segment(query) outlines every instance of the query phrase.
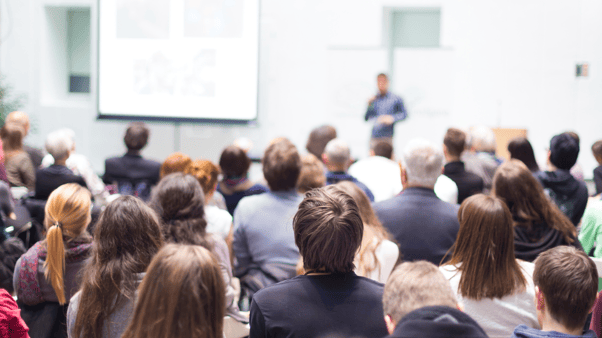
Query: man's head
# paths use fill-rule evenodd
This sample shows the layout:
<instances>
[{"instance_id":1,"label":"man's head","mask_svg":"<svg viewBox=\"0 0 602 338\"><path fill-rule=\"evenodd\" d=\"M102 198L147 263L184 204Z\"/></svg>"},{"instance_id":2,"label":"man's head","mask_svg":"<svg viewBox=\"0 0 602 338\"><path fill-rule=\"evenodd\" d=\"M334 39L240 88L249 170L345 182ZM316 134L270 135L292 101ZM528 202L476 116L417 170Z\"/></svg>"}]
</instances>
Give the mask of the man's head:
<instances>
[{"instance_id":1,"label":"man's head","mask_svg":"<svg viewBox=\"0 0 602 338\"><path fill-rule=\"evenodd\" d=\"M496 138L494 133L492 129L485 126L470 127L467 143L468 147L471 151L480 152L495 152L496 148Z\"/></svg>"},{"instance_id":2,"label":"man's head","mask_svg":"<svg viewBox=\"0 0 602 338\"><path fill-rule=\"evenodd\" d=\"M337 137L337 133L335 128L329 125L323 125L312 130L308 140L306 146L307 151L315 156L321 160L324 149L329 141L333 140Z\"/></svg>"},{"instance_id":3,"label":"man's head","mask_svg":"<svg viewBox=\"0 0 602 338\"><path fill-rule=\"evenodd\" d=\"M373 144L371 150L371 156L379 156L384 157L388 159L393 159L393 146L388 142L384 141L380 141Z\"/></svg>"},{"instance_id":4,"label":"man's head","mask_svg":"<svg viewBox=\"0 0 602 338\"><path fill-rule=\"evenodd\" d=\"M327 144L323 154L322 159L326 166L329 171L336 172L346 172L351 162L350 150L347 144L344 140L338 138L332 140Z\"/></svg>"},{"instance_id":5,"label":"man's head","mask_svg":"<svg viewBox=\"0 0 602 338\"><path fill-rule=\"evenodd\" d=\"M70 133L65 129L62 129L49 133L46 139L45 146L47 152L54 158L55 164L59 164L60 161L64 161L69 157L74 145L73 140Z\"/></svg>"},{"instance_id":6,"label":"man's head","mask_svg":"<svg viewBox=\"0 0 602 338\"><path fill-rule=\"evenodd\" d=\"M599 140L592 145L592 152L595 158L599 165L602 165L602 140Z\"/></svg>"},{"instance_id":7,"label":"man's head","mask_svg":"<svg viewBox=\"0 0 602 338\"><path fill-rule=\"evenodd\" d=\"M598 285L598 275L595 263L583 252L569 246L558 246L539 255L535 262L535 266L533 274L533 281L536 288L536 307L540 323L550 319L569 330L575 330L583 327L587 316L595 303Z\"/></svg>"},{"instance_id":8,"label":"man's head","mask_svg":"<svg viewBox=\"0 0 602 338\"><path fill-rule=\"evenodd\" d=\"M574 166L577 160L579 152L579 142L572 136L568 133L563 133L553 137L550 142L549 155L549 160L552 165L558 169L569 170Z\"/></svg>"},{"instance_id":9,"label":"man's head","mask_svg":"<svg viewBox=\"0 0 602 338\"><path fill-rule=\"evenodd\" d=\"M462 130L455 128L449 128L446 133L444 139L444 153L447 161L450 162L455 161L459 161L462 152L464 151L466 143L466 134Z\"/></svg>"},{"instance_id":10,"label":"man's head","mask_svg":"<svg viewBox=\"0 0 602 338\"><path fill-rule=\"evenodd\" d=\"M133 122L129 124L124 137L124 141L128 151L139 151L146 146L150 132L148 128L144 122Z\"/></svg>"},{"instance_id":11,"label":"man's head","mask_svg":"<svg viewBox=\"0 0 602 338\"><path fill-rule=\"evenodd\" d=\"M294 144L286 138L281 138L269 145L265 151L262 161L263 167L263 173L271 191L287 191L295 188L302 166L300 157Z\"/></svg>"},{"instance_id":12,"label":"man's head","mask_svg":"<svg viewBox=\"0 0 602 338\"><path fill-rule=\"evenodd\" d=\"M387 74L381 73L377 75L377 83L378 89L381 95L383 95L387 93L389 86L389 82Z\"/></svg>"},{"instance_id":13,"label":"man's head","mask_svg":"<svg viewBox=\"0 0 602 338\"><path fill-rule=\"evenodd\" d=\"M21 111L13 111L7 115L5 122L8 123L15 124L20 126L22 127L25 133L26 137L28 133L30 128L30 123L29 118L27 114Z\"/></svg>"},{"instance_id":14,"label":"man's head","mask_svg":"<svg viewBox=\"0 0 602 338\"><path fill-rule=\"evenodd\" d=\"M403 159L402 180L408 186L423 187L433 189L438 177L441 175L443 163L443 155L441 150L436 148L433 144L426 140L422 139L415 139L410 141L404 150Z\"/></svg>"},{"instance_id":15,"label":"man's head","mask_svg":"<svg viewBox=\"0 0 602 338\"><path fill-rule=\"evenodd\" d=\"M303 258L304 270L309 271L339 273L344 273L353 271L355 267L353 261L362 241L363 231L363 223L356 204L352 197L335 186L331 185L326 187L312 190L306 193L293 220L293 226L295 241Z\"/></svg>"},{"instance_id":16,"label":"man's head","mask_svg":"<svg viewBox=\"0 0 602 338\"><path fill-rule=\"evenodd\" d=\"M405 262L398 266L392 273L386 283L383 295L383 308L388 330L392 334L395 327L402 318L409 313L420 308L428 306L446 306L454 308L458 307L456 298L448 281L434 264L426 261L418 261L416 262Z\"/></svg>"}]
</instances>

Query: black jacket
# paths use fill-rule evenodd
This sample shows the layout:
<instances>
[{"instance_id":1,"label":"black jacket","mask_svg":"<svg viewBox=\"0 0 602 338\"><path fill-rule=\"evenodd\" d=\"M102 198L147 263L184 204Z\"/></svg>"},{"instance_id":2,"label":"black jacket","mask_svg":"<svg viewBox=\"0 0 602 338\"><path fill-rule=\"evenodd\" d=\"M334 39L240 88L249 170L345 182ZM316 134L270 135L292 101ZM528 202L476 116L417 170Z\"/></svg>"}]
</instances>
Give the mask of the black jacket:
<instances>
[{"instance_id":1,"label":"black jacket","mask_svg":"<svg viewBox=\"0 0 602 338\"><path fill-rule=\"evenodd\" d=\"M601 165L596 168L595 168L593 172L594 174L594 180L596 188L596 195L597 195L602 193L602 165Z\"/></svg>"},{"instance_id":2,"label":"black jacket","mask_svg":"<svg viewBox=\"0 0 602 338\"><path fill-rule=\"evenodd\" d=\"M533 262L538 256L541 253L557 246L564 245L571 245L583 251L583 249L578 239L574 238L573 243L568 243L561 232L555 229L551 228L545 223L541 223L533 225L529 228L518 226L514 226L514 235L515 257L524 261Z\"/></svg>"},{"instance_id":3,"label":"black jacket","mask_svg":"<svg viewBox=\"0 0 602 338\"><path fill-rule=\"evenodd\" d=\"M128 153L121 157L108 158L105 162L105 173L103 177L104 184L117 184L119 191L122 195L136 195L145 200L149 198L151 187L158 183L161 165L159 162L142 158L140 155Z\"/></svg>"},{"instance_id":4,"label":"black jacket","mask_svg":"<svg viewBox=\"0 0 602 338\"><path fill-rule=\"evenodd\" d=\"M76 183L87 188L87 186L84 180L81 176L74 175L70 169L64 166L58 165L52 165L47 168L38 169L36 173L35 192L34 199L43 200L47 200L49 196L55 189L64 184L71 183Z\"/></svg>"},{"instance_id":5,"label":"black jacket","mask_svg":"<svg viewBox=\"0 0 602 338\"><path fill-rule=\"evenodd\" d=\"M586 207L589 197L587 188L584 182L577 181L571 174L569 170L559 170L552 172L547 171L538 173L536 176L543 186L545 191L567 217L576 225L580 222Z\"/></svg>"},{"instance_id":6,"label":"black jacket","mask_svg":"<svg viewBox=\"0 0 602 338\"><path fill-rule=\"evenodd\" d=\"M394 332L388 338L402 338L421 337L436 338L440 337L451 338L455 337L472 338L486 338L487 334L470 316L456 309L444 306L428 306L413 311L406 315L398 322Z\"/></svg>"},{"instance_id":7,"label":"black jacket","mask_svg":"<svg viewBox=\"0 0 602 338\"><path fill-rule=\"evenodd\" d=\"M460 161L447 163L444 167L444 174L456 183L458 190L458 204L460 204L467 198L475 194L482 193L484 188L483 179L477 175L466 171L464 163Z\"/></svg>"},{"instance_id":8,"label":"black jacket","mask_svg":"<svg viewBox=\"0 0 602 338\"><path fill-rule=\"evenodd\" d=\"M391 199L374 204L374 209L380 221L394 237L399 245L403 261L426 260L436 265L440 264L442 259L455 242L459 228L457 215L459 207L441 200L437 197L432 189L415 187L405 189L401 194Z\"/></svg>"}]
</instances>

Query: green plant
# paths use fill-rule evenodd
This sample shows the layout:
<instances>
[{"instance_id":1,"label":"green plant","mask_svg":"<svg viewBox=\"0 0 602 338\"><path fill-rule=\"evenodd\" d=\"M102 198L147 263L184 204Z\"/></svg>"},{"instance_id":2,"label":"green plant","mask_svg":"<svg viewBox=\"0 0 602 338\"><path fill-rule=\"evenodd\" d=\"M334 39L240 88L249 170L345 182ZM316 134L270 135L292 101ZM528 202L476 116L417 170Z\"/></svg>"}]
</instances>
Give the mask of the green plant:
<instances>
[{"instance_id":1,"label":"green plant","mask_svg":"<svg viewBox=\"0 0 602 338\"><path fill-rule=\"evenodd\" d=\"M5 82L5 77L0 77L0 125L3 125L6 117L10 112L15 111L21 108L24 104L26 97L24 94L15 95L13 92L13 87Z\"/></svg>"}]
</instances>

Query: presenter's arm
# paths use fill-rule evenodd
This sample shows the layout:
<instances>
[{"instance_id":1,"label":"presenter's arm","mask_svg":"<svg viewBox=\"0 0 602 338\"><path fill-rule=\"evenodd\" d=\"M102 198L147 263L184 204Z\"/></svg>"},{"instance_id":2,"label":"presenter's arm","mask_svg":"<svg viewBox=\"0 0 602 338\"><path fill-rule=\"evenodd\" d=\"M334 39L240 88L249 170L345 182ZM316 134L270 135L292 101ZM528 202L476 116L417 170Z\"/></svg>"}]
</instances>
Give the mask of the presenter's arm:
<instances>
[{"instance_id":1,"label":"presenter's arm","mask_svg":"<svg viewBox=\"0 0 602 338\"><path fill-rule=\"evenodd\" d=\"M365 121L367 121L372 118L377 116L375 107L374 100L371 100L369 103L365 116Z\"/></svg>"},{"instance_id":2,"label":"presenter's arm","mask_svg":"<svg viewBox=\"0 0 602 338\"><path fill-rule=\"evenodd\" d=\"M403 120L407 118L407 112L403 103L402 99L398 97L398 99L395 105L395 109L393 115L392 113L395 122Z\"/></svg>"}]
</instances>

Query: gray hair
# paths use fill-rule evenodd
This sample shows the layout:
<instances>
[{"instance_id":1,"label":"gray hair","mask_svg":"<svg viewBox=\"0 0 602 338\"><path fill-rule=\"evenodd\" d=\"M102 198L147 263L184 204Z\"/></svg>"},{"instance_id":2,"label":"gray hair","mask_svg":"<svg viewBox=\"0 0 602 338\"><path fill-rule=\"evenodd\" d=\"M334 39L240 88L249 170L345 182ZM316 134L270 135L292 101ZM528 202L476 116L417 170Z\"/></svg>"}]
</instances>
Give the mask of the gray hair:
<instances>
[{"instance_id":1,"label":"gray hair","mask_svg":"<svg viewBox=\"0 0 602 338\"><path fill-rule=\"evenodd\" d=\"M404 149L403 156L403 163L406 171L408 184L410 184L427 187L434 187L438 177L441 175L443 164L443 155L442 150L437 148L429 141L422 139L415 139L410 141Z\"/></svg>"},{"instance_id":2,"label":"gray hair","mask_svg":"<svg viewBox=\"0 0 602 338\"><path fill-rule=\"evenodd\" d=\"M467 144L471 147L475 148L476 151L491 152L495 151L497 146L495 134L491 128L484 126L476 126L470 128L468 135Z\"/></svg>"},{"instance_id":3,"label":"gray hair","mask_svg":"<svg viewBox=\"0 0 602 338\"><path fill-rule=\"evenodd\" d=\"M337 164L348 164L350 157L350 150L346 142L340 138L336 138L328 142L325 148L324 153L327 157L330 162Z\"/></svg>"},{"instance_id":4,"label":"gray hair","mask_svg":"<svg viewBox=\"0 0 602 338\"><path fill-rule=\"evenodd\" d=\"M60 129L52 132L47 136L45 144L46 151L51 154L55 161L61 159L68 157L69 153L72 149L74 145L73 139L74 135L73 131L65 128L66 129Z\"/></svg>"}]
</instances>

